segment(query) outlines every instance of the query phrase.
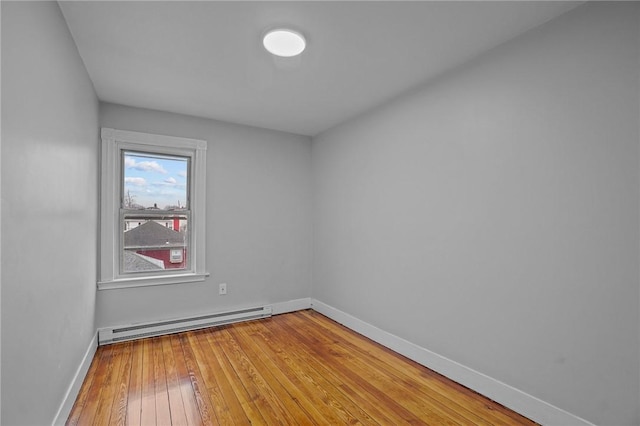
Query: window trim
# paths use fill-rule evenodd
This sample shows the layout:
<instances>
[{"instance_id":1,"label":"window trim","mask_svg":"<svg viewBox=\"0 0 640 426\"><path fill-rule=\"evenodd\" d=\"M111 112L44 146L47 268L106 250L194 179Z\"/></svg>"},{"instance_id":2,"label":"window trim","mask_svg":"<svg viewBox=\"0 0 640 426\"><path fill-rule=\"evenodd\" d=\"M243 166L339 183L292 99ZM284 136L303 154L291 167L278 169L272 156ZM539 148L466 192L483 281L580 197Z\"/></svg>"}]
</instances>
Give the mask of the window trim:
<instances>
[{"instance_id":1,"label":"window trim","mask_svg":"<svg viewBox=\"0 0 640 426\"><path fill-rule=\"evenodd\" d=\"M206 157L207 141L121 130L109 128L102 128L101 186L99 278L97 284L98 290L172 284L202 281L209 275L206 271L206 220L205 216L206 206ZM122 151L135 151L186 156L191 157L189 204L191 213L190 220L190 269L160 274L147 275L138 273L124 275L120 273L120 243L122 230L120 222L122 161Z\"/></svg>"}]
</instances>

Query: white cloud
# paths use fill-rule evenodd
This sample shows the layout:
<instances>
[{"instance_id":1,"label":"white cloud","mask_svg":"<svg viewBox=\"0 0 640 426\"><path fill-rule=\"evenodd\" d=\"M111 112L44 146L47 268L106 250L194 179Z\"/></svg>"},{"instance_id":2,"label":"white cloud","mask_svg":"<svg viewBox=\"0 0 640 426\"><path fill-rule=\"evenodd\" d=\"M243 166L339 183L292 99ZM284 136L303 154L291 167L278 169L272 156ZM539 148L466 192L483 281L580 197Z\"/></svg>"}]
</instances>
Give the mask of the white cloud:
<instances>
[{"instance_id":1,"label":"white cloud","mask_svg":"<svg viewBox=\"0 0 640 426\"><path fill-rule=\"evenodd\" d=\"M132 168L136 170L148 172L155 172L159 173L164 174L168 173L160 164L155 161L146 161L138 162L132 157L125 156L125 168Z\"/></svg>"},{"instance_id":2,"label":"white cloud","mask_svg":"<svg viewBox=\"0 0 640 426\"><path fill-rule=\"evenodd\" d=\"M164 180L164 182L170 184L175 185L177 183L176 179L172 177L168 177L168 178Z\"/></svg>"},{"instance_id":3,"label":"white cloud","mask_svg":"<svg viewBox=\"0 0 640 426\"><path fill-rule=\"evenodd\" d=\"M187 177L187 172L185 171L181 171L177 173L178 176L183 177Z\"/></svg>"},{"instance_id":4,"label":"white cloud","mask_svg":"<svg viewBox=\"0 0 640 426\"><path fill-rule=\"evenodd\" d=\"M125 183L137 186L143 186L147 185L147 180L141 177L125 177Z\"/></svg>"}]
</instances>

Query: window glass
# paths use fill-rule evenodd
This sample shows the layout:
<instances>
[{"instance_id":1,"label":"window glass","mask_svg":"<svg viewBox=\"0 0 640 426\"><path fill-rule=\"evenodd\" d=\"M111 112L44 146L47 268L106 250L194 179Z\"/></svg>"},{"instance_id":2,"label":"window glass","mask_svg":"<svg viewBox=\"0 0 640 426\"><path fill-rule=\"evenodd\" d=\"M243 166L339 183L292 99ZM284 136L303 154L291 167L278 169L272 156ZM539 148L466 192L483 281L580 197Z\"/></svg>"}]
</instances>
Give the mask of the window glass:
<instances>
[{"instance_id":1,"label":"window glass","mask_svg":"<svg viewBox=\"0 0 640 426\"><path fill-rule=\"evenodd\" d=\"M188 269L187 249L189 238L188 231L189 213L188 209L189 167L189 158L138 152L123 151L122 158L123 179L122 184L123 191L122 204L122 248L121 273L149 272Z\"/></svg>"},{"instance_id":2,"label":"window glass","mask_svg":"<svg viewBox=\"0 0 640 426\"><path fill-rule=\"evenodd\" d=\"M188 269L187 249L189 244L188 212L177 212L173 214L151 214L145 213L123 214L123 247L121 269L122 273L163 271Z\"/></svg>"},{"instance_id":3,"label":"window glass","mask_svg":"<svg viewBox=\"0 0 640 426\"><path fill-rule=\"evenodd\" d=\"M186 209L188 197L189 158L156 155L132 152L123 152L123 209L154 209L173 210Z\"/></svg>"}]
</instances>

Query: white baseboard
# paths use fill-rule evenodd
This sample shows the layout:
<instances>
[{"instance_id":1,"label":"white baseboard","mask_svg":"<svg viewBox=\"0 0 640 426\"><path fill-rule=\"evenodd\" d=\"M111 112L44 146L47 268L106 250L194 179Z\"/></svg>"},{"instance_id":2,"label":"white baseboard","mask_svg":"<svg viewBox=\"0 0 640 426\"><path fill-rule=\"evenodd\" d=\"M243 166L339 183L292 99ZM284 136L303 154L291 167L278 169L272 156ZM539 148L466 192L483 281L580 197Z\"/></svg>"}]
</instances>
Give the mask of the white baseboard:
<instances>
[{"instance_id":1,"label":"white baseboard","mask_svg":"<svg viewBox=\"0 0 640 426\"><path fill-rule=\"evenodd\" d=\"M65 425L65 424L70 414L83 382L85 378L97 349L98 343L98 335L96 331L86 351L81 363L76 372L53 421L52 426Z\"/></svg>"},{"instance_id":2,"label":"white baseboard","mask_svg":"<svg viewBox=\"0 0 640 426\"><path fill-rule=\"evenodd\" d=\"M274 315L292 312L311 308L311 298L302 298L285 302L281 302L272 304L272 314Z\"/></svg>"},{"instance_id":3,"label":"white baseboard","mask_svg":"<svg viewBox=\"0 0 640 426\"><path fill-rule=\"evenodd\" d=\"M592 423L504 383L401 338L385 331L322 302L311 298L311 308L339 323L406 357L459 383L479 393L532 420L544 425L557 425L594 426Z\"/></svg>"}]
</instances>

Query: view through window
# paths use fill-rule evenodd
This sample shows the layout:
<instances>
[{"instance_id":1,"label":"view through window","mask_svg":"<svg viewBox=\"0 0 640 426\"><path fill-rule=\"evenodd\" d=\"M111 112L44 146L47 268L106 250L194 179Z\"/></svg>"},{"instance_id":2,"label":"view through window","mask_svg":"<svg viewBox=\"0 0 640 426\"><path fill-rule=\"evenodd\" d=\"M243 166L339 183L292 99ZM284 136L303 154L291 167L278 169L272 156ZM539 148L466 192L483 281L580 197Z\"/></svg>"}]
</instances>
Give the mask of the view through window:
<instances>
[{"instance_id":1,"label":"view through window","mask_svg":"<svg viewBox=\"0 0 640 426\"><path fill-rule=\"evenodd\" d=\"M186 269L190 266L188 253L190 229L189 183L190 157L170 156L144 152L122 151L121 163L122 177L121 187L122 193L120 218L122 234L121 273L149 272Z\"/></svg>"}]
</instances>

